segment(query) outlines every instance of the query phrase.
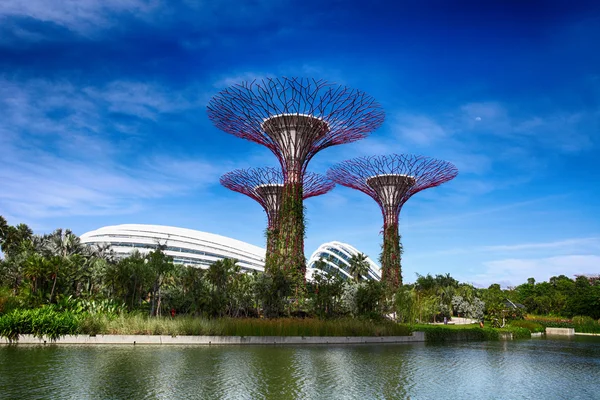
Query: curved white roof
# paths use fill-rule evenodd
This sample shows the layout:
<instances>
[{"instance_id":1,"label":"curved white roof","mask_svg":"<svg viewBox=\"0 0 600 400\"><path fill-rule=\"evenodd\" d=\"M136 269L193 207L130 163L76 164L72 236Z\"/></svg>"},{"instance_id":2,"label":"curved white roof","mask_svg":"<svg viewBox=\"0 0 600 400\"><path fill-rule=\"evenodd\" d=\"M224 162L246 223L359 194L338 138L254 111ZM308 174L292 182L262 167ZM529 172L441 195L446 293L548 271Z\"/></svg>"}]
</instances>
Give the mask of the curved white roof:
<instances>
[{"instance_id":1,"label":"curved white roof","mask_svg":"<svg viewBox=\"0 0 600 400\"><path fill-rule=\"evenodd\" d=\"M249 270L264 271L265 249L234 239L219 235L184 228L156 225L132 224L122 224L124 225L107 226L81 235L81 242L86 244L101 243L109 243L113 249L118 255L127 256L136 249L143 253L149 252L155 248L158 243L166 245L165 253L173 258L175 263L189 265L202 268L206 268L214 262L226 258L235 258L242 269Z\"/></svg>"},{"instance_id":2,"label":"curved white roof","mask_svg":"<svg viewBox=\"0 0 600 400\"><path fill-rule=\"evenodd\" d=\"M321 259L326 262L328 270L340 272L345 278L351 278L349 271L350 265L349 261L352 256L362 253L352 246L348 244L336 241L321 244L311 256L308 262L307 269L307 277L311 279L315 272L320 271L320 269L315 268L315 262ZM367 256L366 260L369 264L368 279L381 280L381 268Z\"/></svg>"}]
</instances>

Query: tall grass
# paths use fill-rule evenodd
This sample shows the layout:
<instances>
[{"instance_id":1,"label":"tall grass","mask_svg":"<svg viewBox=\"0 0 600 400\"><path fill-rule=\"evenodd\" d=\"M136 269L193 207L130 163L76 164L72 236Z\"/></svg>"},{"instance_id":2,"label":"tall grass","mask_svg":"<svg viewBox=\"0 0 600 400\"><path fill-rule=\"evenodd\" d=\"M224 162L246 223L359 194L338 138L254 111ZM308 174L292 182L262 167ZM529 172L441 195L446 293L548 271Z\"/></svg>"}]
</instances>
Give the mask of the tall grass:
<instances>
[{"instance_id":1,"label":"tall grass","mask_svg":"<svg viewBox=\"0 0 600 400\"><path fill-rule=\"evenodd\" d=\"M418 324L411 327L416 331L421 331L425 332L425 338L427 342L471 341L500 340L502 331L512 333L514 339L529 338L531 337L530 331L526 328L516 327L497 328L487 327L481 328L475 325L436 325Z\"/></svg>"},{"instance_id":2,"label":"tall grass","mask_svg":"<svg viewBox=\"0 0 600 400\"><path fill-rule=\"evenodd\" d=\"M527 320L512 320L514 321L510 321L510 326L513 327L517 327L524 328L528 329L531 333L538 332L543 332L545 331L545 327L541 324L533 321Z\"/></svg>"},{"instance_id":3,"label":"tall grass","mask_svg":"<svg viewBox=\"0 0 600 400\"><path fill-rule=\"evenodd\" d=\"M221 319L208 319L188 317L163 318L151 318L141 315L123 315L112 319L100 316L90 317L85 320L82 325L82 333L93 334L110 334L183 335L249 336L407 336L411 334L410 328L387 321L376 322L356 319L338 319L330 320L285 318L279 319L225 318Z\"/></svg>"},{"instance_id":4,"label":"tall grass","mask_svg":"<svg viewBox=\"0 0 600 400\"><path fill-rule=\"evenodd\" d=\"M285 318L281 319L236 319L232 318L210 319L187 317L178 317L174 318L164 317L153 318L140 314L81 314L77 315L67 311L60 312L48 307L29 310L16 310L0 317L0 336L16 341L21 334L33 334L38 337L46 336L52 339L69 334L85 334L168 335L176 336L185 335L234 336L407 336L411 334L411 328L389 321L372 321L347 318L330 320Z\"/></svg>"},{"instance_id":5,"label":"tall grass","mask_svg":"<svg viewBox=\"0 0 600 400\"><path fill-rule=\"evenodd\" d=\"M537 323L545 327L566 328L574 328L576 332L587 333L600 333L600 321L597 321L588 316L576 316L571 319L569 319L558 317L552 317L528 315L525 320Z\"/></svg>"}]
</instances>

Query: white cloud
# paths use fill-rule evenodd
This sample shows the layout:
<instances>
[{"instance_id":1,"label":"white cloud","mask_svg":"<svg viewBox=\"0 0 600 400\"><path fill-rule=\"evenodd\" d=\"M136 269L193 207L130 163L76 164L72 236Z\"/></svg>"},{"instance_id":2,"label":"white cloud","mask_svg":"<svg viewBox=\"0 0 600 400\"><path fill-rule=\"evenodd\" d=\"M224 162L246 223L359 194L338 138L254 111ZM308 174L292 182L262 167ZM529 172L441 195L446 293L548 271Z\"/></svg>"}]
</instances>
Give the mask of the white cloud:
<instances>
[{"instance_id":1,"label":"white cloud","mask_svg":"<svg viewBox=\"0 0 600 400\"><path fill-rule=\"evenodd\" d=\"M24 81L15 81L0 77L0 119L4 122L0 128L8 136L14 137L16 133L44 136L53 135L57 138L61 138L68 144L76 137L83 140L89 135L103 137L115 132L135 133L138 123L136 119L155 120L162 114L185 111L202 105L204 100L193 85L182 91L173 90L157 84L128 81L114 81L103 86L79 85L66 81L57 82L46 80L36 79ZM125 121L107 117L110 112L133 117Z\"/></svg>"},{"instance_id":2,"label":"white cloud","mask_svg":"<svg viewBox=\"0 0 600 400\"><path fill-rule=\"evenodd\" d=\"M46 22L51 22L81 34L87 35L96 30L110 27L114 22L112 15L117 14L128 14L138 18L144 18L156 10L161 1L156 0L24 0L3 0L0 4L0 18L5 17L26 17Z\"/></svg>"},{"instance_id":3,"label":"white cloud","mask_svg":"<svg viewBox=\"0 0 600 400\"><path fill-rule=\"evenodd\" d=\"M70 82L55 82L43 80L15 81L0 78L0 143L3 153L0 180L3 189L0 194L0 210L20 220L55 216L121 214L131 213L144 207L150 200L168 196L184 195L201 187L218 182L218 175L229 166L225 163L214 165L204 159L158 154L147 155L130 152L142 138L129 135L137 132L138 127L159 120L164 113L180 113L199 106L199 100L193 87L182 91L172 90L157 84L117 81L101 86L79 86ZM115 113L129 116L125 120L111 117ZM127 156L128 163L121 162L123 151ZM118 137L119 143L115 144L114 137Z\"/></svg>"},{"instance_id":4,"label":"white cloud","mask_svg":"<svg viewBox=\"0 0 600 400\"><path fill-rule=\"evenodd\" d=\"M549 250L555 250L569 248L574 248L583 246L588 247L592 247L600 250L600 237L590 237L588 238L575 238L549 242L535 243L527 243L508 245L500 245L486 246L479 248L483 251L497 252L510 251L519 251L542 250L540 249Z\"/></svg>"},{"instance_id":5,"label":"white cloud","mask_svg":"<svg viewBox=\"0 0 600 400\"><path fill-rule=\"evenodd\" d=\"M532 277L539 281L546 281L553 276L564 275L571 277L577 274L583 274L597 272L600 265L600 256L596 255L564 255L552 257L532 259L507 259L491 261L483 263L485 270L483 273L471 276L473 281L484 286L501 281L505 282L509 282L513 285L517 285L525 282L528 278Z\"/></svg>"},{"instance_id":6,"label":"white cloud","mask_svg":"<svg viewBox=\"0 0 600 400\"><path fill-rule=\"evenodd\" d=\"M424 115L408 114L401 113L391 117L392 130L397 133L400 138L421 146L426 145L430 145L449 136L449 131L433 119Z\"/></svg>"}]
</instances>

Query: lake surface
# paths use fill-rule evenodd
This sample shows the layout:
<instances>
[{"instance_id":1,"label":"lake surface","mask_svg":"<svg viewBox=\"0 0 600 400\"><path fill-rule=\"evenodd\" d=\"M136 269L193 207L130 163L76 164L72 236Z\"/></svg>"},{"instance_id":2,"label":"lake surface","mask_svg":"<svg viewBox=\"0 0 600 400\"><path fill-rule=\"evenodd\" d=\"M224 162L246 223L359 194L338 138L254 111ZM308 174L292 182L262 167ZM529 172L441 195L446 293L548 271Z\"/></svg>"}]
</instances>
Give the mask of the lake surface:
<instances>
[{"instance_id":1,"label":"lake surface","mask_svg":"<svg viewBox=\"0 0 600 400\"><path fill-rule=\"evenodd\" d=\"M0 399L329 399L600 399L600 337L578 337L574 339L538 339L498 342L466 342L443 345L411 344L326 346L229 346L215 347L165 346L120 346L34 345L0 346Z\"/></svg>"}]
</instances>

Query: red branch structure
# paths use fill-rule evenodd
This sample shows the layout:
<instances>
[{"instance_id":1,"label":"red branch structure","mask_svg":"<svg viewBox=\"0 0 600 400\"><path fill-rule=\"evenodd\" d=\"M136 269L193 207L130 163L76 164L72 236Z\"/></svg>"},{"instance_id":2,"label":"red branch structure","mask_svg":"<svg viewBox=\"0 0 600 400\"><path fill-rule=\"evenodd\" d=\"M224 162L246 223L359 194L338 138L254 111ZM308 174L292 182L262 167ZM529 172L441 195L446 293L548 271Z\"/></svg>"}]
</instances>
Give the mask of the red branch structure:
<instances>
[{"instance_id":1,"label":"red branch structure","mask_svg":"<svg viewBox=\"0 0 600 400\"><path fill-rule=\"evenodd\" d=\"M280 170L273 168L250 168L231 171L222 176L220 180L221 184L231 190L244 194L258 202L263 208L267 216L268 224L266 234L267 238L266 261L265 266L267 270L274 267L272 260L277 250L277 245L279 234L279 219L283 189L283 175ZM325 194L334 188L335 184L322 175L309 172L305 174L302 195L303 199Z\"/></svg>"},{"instance_id":2,"label":"red branch structure","mask_svg":"<svg viewBox=\"0 0 600 400\"><path fill-rule=\"evenodd\" d=\"M389 156L376 156L359 158L345 161L334 166L327 172L327 177L338 184L362 191L374 199L380 207L384 218L384 240L381 257L382 269L382 279L390 284L397 286L402 284L400 260L401 253L398 226L399 214L406 201L415 194L425 189L441 185L457 176L458 170L454 165L448 162L427 157L403 154L394 154Z\"/></svg>"},{"instance_id":3,"label":"red branch structure","mask_svg":"<svg viewBox=\"0 0 600 400\"><path fill-rule=\"evenodd\" d=\"M228 189L241 193L253 199L262 206L267 216L268 224L268 229L278 228L277 219L279 215L279 211L283 186L283 175L280 169L268 168L256 168L240 169L229 172L223 175L220 179L221 184ZM303 199L321 195L330 191L335 187L335 183L329 180L324 176L316 173L306 172L303 182Z\"/></svg>"},{"instance_id":4,"label":"red branch structure","mask_svg":"<svg viewBox=\"0 0 600 400\"><path fill-rule=\"evenodd\" d=\"M265 146L273 152L281 164L284 178L278 221L280 231L277 242L275 262L279 269L291 272L297 282L304 279L305 263L304 250L303 182L308 163L319 151L331 146L352 142L364 138L384 122L384 110L372 97L361 91L319 80L298 78L268 78L234 85L220 92L211 99L207 107L208 116L218 128L226 132Z\"/></svg>"},{"instance_id":5,"label":"red branch structure","mask_svg":"<svg viewBox=\"0 0 600 400\"><path fill-rule=\"evenodd\" d=\"M287 78L270 78L237 84L222 91L212 98L208 105L208 116L218 128L226 132L265 146L273 152L280 162L285 175L285 182L300 182L309 161L317 152L328 147L360 140L379 127L384 122L384 110L372 97L361 91L319 80L300 78Z\"/></svg>"}]
</instances>

